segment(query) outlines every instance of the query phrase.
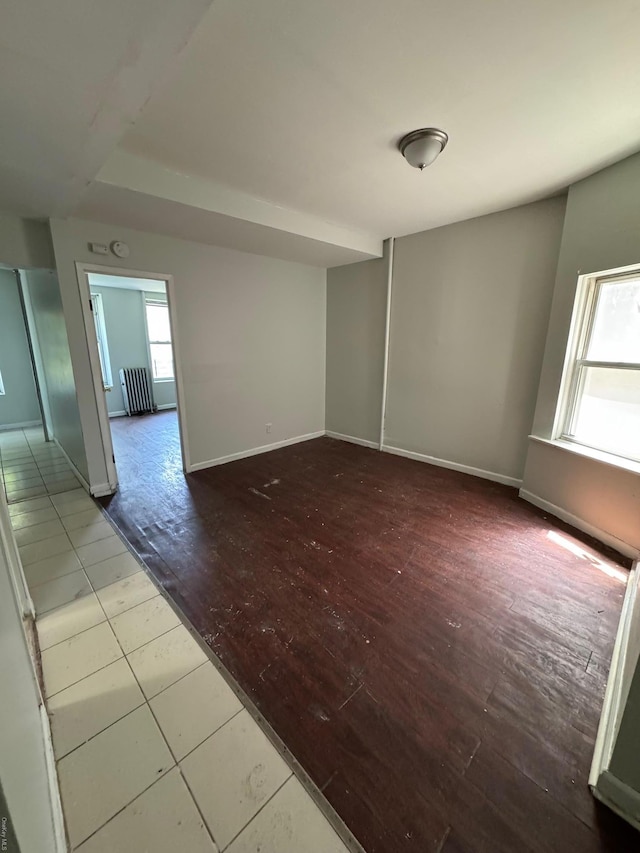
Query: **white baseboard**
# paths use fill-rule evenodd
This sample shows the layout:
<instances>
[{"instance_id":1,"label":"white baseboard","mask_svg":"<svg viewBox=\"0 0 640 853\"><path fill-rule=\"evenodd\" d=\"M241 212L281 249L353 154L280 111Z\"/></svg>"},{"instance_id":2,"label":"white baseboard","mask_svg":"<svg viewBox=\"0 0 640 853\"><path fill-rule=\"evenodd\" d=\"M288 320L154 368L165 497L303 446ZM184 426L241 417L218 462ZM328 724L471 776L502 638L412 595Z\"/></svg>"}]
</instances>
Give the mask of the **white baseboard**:
<instances>
[{"instance_id":1,"label":"white baseboard","mask_svg":"<svg viewBox=\"0 0 640 853\"><path fill-rule=\"evenodd\" d=\"M636 548L613 535L591 524L556 505L524 489L520 489L519 496L530 503L573 526L616 550L623 555L636 559L640 558L640 551Z\"/></svg>"},{"instance_id":2,"label":"white baseboard","mask_svg":"<svg viewBox=\"0 0 640 853\"><path fill-rule=\"evenodd\" d=\"M517 488L521 486L522 481L516 478L442 459L388 445L383 445L382 450L385 452L448 469L457 471Z\"/></svg>"},{"instance_id":3,"label":"white baseboard","mask_svg":"<svg viewBox=\"0 0 640 853\"><path fill-rule=\"evenodd\" d=\"M640 830L640 793L627 785L606 770L600 778L599 786L591 789L595 797L632 825L635 829Z\"/></svg>"},{"instance_id":4,"label":"white baseboard","mask_svg":"<svg viewBox=\"0 0 640 853\"><path fill-rule=\"evenodd\" d=\"M51 815L53 825L54 847L57 853L66 853L68 846L66 836L65 823L58 778L49 717L43 700L40 706L40 712L43 735L43 739Z\"/></svg>"},{"instance_id":5,"label":"white baseboard","mask_svg":"<svg viewBox=\"0 0 640 853\"><path fill-rule=\"evenodd\" d=\"M87 492L92 493L89 485L70 458L58 440L55 436L51 436L52 440L61 451L67 463L72 470L75 476Z\"/></svg>"},{"instance_id":6,"label":"white baseboard","mask_svg":"<svg viewBox=\"0 0 640 853\"><path fill-rule=\"evenodd\" d=\"M30 428L40 426L42 426L42 420L37 420L35 421L21 422L12 424L0 425L0 431L6 431L20 429Z\"/></svg>"},{"instance_id":7,"label":"white baseboard","mask_svg":"<svg viewBox=\"0 0 640 853\"><path fill-rule=\"evenodd\" d=\"M637 626L640 621L640 570L636 563L629 576L616 637L597 735L589 778L589 783L595 793L599 787L602 774L608 771L615 743L640 649L640 631Z\"/></svg>"},{"instance_id":8,"label":"white baseboard","mask_svg":"<svg viewBox=\"0 0 640 853\"><path fill-rule=\"evenodd\" d=\"M276 449L314 439L325 435L325 430L319 431L287 439L267 445L253 448L207 461L194 463L189 466L188 473L194 472L219 465L271 451Z\"/></svg>"},{"instance_id":9,"label":"white baseboard","mask_svg":"<svg viewBox=\"0 0 640 853\"><path fill-rule=\"evenodd\" d=\"M370 448L378 449L379 443L375 441L366 440L353 436L327 430L325 433L328 437Z\"/></svg>"},{"instance_id":10,"label":"white baseboard","mask_svg":"<svg viewBox=\"0 0 640 853\"><path fill-rule=\"evenodd\" d=\"M90 490L90 494L94 497L103 497L108 496L114 494L116 490L115 487L108 483L104 483L93 486Z\"/></svg>"},{"instance_id":11,"label":"white baseboard","mask_svg":"<svg viewBox=\"0 0 640 853\"><path fill-rule=\"evenodd\" d=\"M127 412L124 410L120 410L113 412L108 412L108 417L111 418L122 417L127 416ZM177 405L174 403L170 403L166 404L163 404L156 407L158 411L173 409L177 409Z\"/></svg>"}]
</instances>

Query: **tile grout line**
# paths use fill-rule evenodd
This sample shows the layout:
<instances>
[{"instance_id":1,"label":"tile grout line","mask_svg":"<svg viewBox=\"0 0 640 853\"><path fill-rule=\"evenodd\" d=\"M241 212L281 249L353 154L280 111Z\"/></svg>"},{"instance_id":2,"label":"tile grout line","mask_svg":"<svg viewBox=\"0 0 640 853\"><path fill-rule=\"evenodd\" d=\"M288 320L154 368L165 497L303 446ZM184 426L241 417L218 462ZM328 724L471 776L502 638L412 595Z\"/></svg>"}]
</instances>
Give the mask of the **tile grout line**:
<instances>
[{"instance_id":1,"label":"tile grout line","mask_svg":"<svg viewBox=\"0 0 640 853\"><path fill-rule=\"evenodd\" d=\"M158 782L166 777L178 765L174 764L159 776L149 785L124 806L117 811L89 835L84 838L76 845L71 848L72 853L77 850L91 838L97 834L102 829L112 820L125 810L130 805L136 800L148 791ZM141 706L134 710L139 710Z\"/></svg>"},{"instance_id":2,"label":"tile grout line","mask_svg":"<svg viewBox=\"0 0 640 853\"><path fill-rule=\"evenodd\" d=\"M274 798L291 779L291 778L295 776L292 769L288 766L290 771L287 777L278 787L268 799L263 803L255 814L250 819L223 848L220 848L220 853L224 853L244 831L258 816L262 811ZM314 802L314 806L317 807Z\"/></svg>"},{"instance_id":3,"label":"tile grout line","mask_svg":"<svg viewBox=\"0 0 640 853\"><path fill-rule=\"evenodd\" d=\"M92 567L113 558L109 557L88 566L81 565L81 570L85 575L92 593L96 596L101 610L105 618L105 622L101 622L91 627L97 627L100 625L107 623L122 653L122 656L95 671L85 678L89 677L103 670L108 666L121 660L125 660L129 669L142 696L142 702L126 714L103 729L59 759L57 759L56 763L72 753L90 741L99 734L103 733L116 723L123 719L130 714L146 705L165 743L174 762L171 768L159 778L163 778L175 767L177 767L180 777L184 783L191 799L202 821L203 826L215 844L215 839L206 821L181 769L180 762L184 760L223 728L244 710L246 710L257 725L260 730L265 734L263 727L250 708L248 708L236 690L233 691L241 705L240 709L219 726L178 761L161 728L151 706L151 701L208 663L212 665L217 672L221 672L219 668L212 659L213 652L207 647L207 659L191 670L183 675L151 697L147 697L141 686L139 681L129 662L129 655L130 655L162 636L164 636L179 627L184 627L193 639L197 639L193 631L190 626L186 621L181 611L176 607L175 603L157 583L154 577L141 560L100 505L92 501L93 506L97 507L100 511L104 519L108 522L112 529L115 536L117 536L125 547L123 554L130 554L139 565L139 571L143 572L155 589L155 594L151 596L143 601L129 607L112 617L108 616L100 599L97 593L102 589L106 589L110 584L102 587L96 588L93 581L88 575L86 571ZM127 653L125 653L121 643L117 635L113 629L112 620L126 612L130 612L134 608L150 601L157 596L162 596L176 614L179 620L179 624L171 628L166 631ZM289 772L287 777L283 782L265 802L261 806L258 810L251 818L233 837L219 852L222 853L222 849L226 850L237 838L255 819L266 806L276 795L292 777L298 778L296 771L287 757L290 753L285 749L284 754L280 748L276 750L285 763ZM120 809L85 839L81 843L94 835L108 823L152 787L158 779L154 779L153 782ZM328 820L324 810L320 808L314 797L311 797L311 803L314 809L318 811L331 828L331 829L342 842L341 835L337 831L332 821ZM42 497L48 499L50 505L54 508L59 519L61 520L66 517L71 517L77 513L72 513L67 516L61 516L58 504L62 508L66 502L53 502L52 495L43 495ZM71 552L62 552L65 554L73 552L77 558L77 550L72 543ZM84 629L66 640L72 639L90 629ZM120 578L112 583L118 583L133 575L128 575L123 578ZM41 616L45 616L49 613L54 612L57 608L53 608L49 611L45 611ZM79 679L66 687L71 687L85 679ZM47 701L63 691L57 691L57 693L47 697ZM67 605L73 603L73 600L66 602ZM53 648L59 644L57 643L48 648ZM306 790L306 786L303 781L299 779L302 783ZM80 500L85 493L78 496ZM87 510L81 509L79 513ZM76 491L76 489L72 489L68 491ZM64 491L58 494L65 494ZM267 739L271 742L271 737ZM66 606L63 604L58 607ZM97 542L102 540L94 540ZM214 656L216 660L218 656Z\"/></svg>"},{"instance_id":4,"label":"tile grout line","mask_svg":"<svg viewBox=\"0 0 640 853\"><path fill-rule=\"evenodd\" d=\"M144 691L134 670L129 661L126 653L125 653L121 643L116 633L113 629L113 627L109 618L107 615L103 605L98 597L99 604L111 629L120 648L123 653L123 657L126 662L143 699L142 705L137 706L136 710L146 705L151 716L172 758L174 763L171 769L174 767L176 767L185 786L187 790L193 804L201 818L204 828L211 838L213 844L217 847L215 840L203 815L197 802L189 786L188 785L178 761L173 750L166 737L151 706L151 698L161 695L164 691L168 689L183 678L200 668L200 666L204 666L209 661L205 661L205 662L194 669L187 673L175 682L169 685L162 691L154 695L154 697L148 697ZM120 811L113 815L92 834L99 831L108 823L115 818L117 814L118 814L129 806L135 801L136 797L127 803ZM147 787L144 791L137 795L140 796L152 787L159 780L155 778L151 785ZM93 587L93 585L89 578L89 581L97 598L97 591ZM157 595L161 594L156 584L154 582L154 586L157 591ZM116 723L112 723L111 725L106 727L103 731L109 730L107 729ZM173 626L175 627L184 627L181 619L180 626ZM138 648L143 648L145 644ZM215 731L217 731L222 727L220 727ZM148 641L153 643L153 640ZM163 774L163 777L168 774ZM236 712L240 714L240 711ZM202 744L198 744L199 747ZM142 566L141 569L142 572ZM204 741L201 742L204 743Z\"/></svg>"},{"instance_id":5,"label":"tile grout line","mask_svg":"<svg viewBox=\"0 0 640 853\"><path fill-rule=\"evenodd\" d=\"M209 660L204 661L203 663L186 673L179 679L174 682L152 697L147 697L128 659L128 654L131 654L138 649L135 649L128 653L125 652L119 639L111 624L111 620L107 614L102 603L97 595L97 591L94 586L90 578L88 578L91 587L94 595L95 595L107 623L122 653L123 656L90 674L92 675L103 670L108 666L121 660L125 660L139 690L143 700L141 704L124 715L94 735L82 744L71 750L64 756L56 760L56 768L58 763L58 762L75 751L91 741L95 737L103 733L113 726L116 723L125 718L135 711L145 706L147 707L161 736L169 751L174 763L171 769L175 766L177 768L181 778L198 813L207 832L211 838L213 843L218 847L214 837L204 816L201 811L196 799L184 775L180 766L180 761L182 761L190 755L210 738L222 729L228 723L243 711L247 710L244 703L240 702L242 707L223 723L219 726L184 756L179 761L165 736L151 705L151 699L153 699L160 695L171 687L191 674L201 667L206 665L207 663L212 664ZM158 779L154 779L151 785L126 804L120 810L110 817L107 821L97 828L92 834L93 835L100 831L104 826L116 817L116 815L125 809L140 796L152 787ZM176 614L180 620L180 624L170 629L159 636L163 636L178 627L185 627L181 617L176 612ZM156 584L153 585L158 593L147 600L147 601L159 596L160 592ZM45 703L54 696L63 691L57 691L57 693L46 697ZM138 648L142 648L149 643L159 638L155 637ZM85 679L79 679L79 680L69 685L65 689L79 683ZM283 784L294 774L290 767L290 774ZM238 835L242 832L251 821L243 826ZM124 612L129 612L139 605L135 605ZM71 639L72 638L86 632L80 632L67 639ZM279 787L272 796L274 796L282 786ZM85 843L87 839L83 839L81 843ZM230 845L237 835L229 842ZM262 808L271 798L263 804ZM167 774L163 774L162 778ZM142 566L140 571L143 571ZM102 622L98 624L105 624ZM251 820L256 816L254 815ZM147 602L141 602L142 604ZM122 614L116 614L117 616ZM256 814L259 813L260 809Z\"/></svg>"}]
</instances>

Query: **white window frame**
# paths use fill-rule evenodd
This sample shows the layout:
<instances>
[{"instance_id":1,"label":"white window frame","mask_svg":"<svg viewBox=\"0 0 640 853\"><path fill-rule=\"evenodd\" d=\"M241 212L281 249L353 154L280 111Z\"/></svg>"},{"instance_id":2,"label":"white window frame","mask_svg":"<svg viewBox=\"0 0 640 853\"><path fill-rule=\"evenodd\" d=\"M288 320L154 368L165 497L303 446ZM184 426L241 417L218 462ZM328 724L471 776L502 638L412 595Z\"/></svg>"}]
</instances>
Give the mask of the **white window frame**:
<instances>
[{"instance_id":1,"label":"white window frame","mask_svg":"<svg viewBox=\"0 0 640 853\"><path fill-rule=\"evenodd\" d=\"M149 329L147 313L147 305L163 307L167 310L170 332L171 334L171 320L168 302L160 299L154 299L150 297L144 296L144 311L145 325L149 357L149 363L152 381L155 383L160 383L175 382L175 375L176 369L175 362L175 358L172 339L166 340L151 340L149 333ZM173 377L161 377L159 378L154 375L154 368L151 348L152 344L169 344L171 348L173 368Z\"/></svg>"},{"instance_id":2,"label":"white window frame","mask_svg":"<svg viewBox=\"0 0 640 853\"><path fill-rule=\"evenodd\" d=\"M104 390L109 391L113 389L113 383L107 335L102 296L101 294L90 293L91 307L94 318L100 363Z\"/></svg>"},{"instance_id":3,"label":"white window frame","mask_svg":"<svg viewBox=\"0 0 640 853\"><path fill-rule=\"evenodd\" d=\"M640 459L616 453L608 448L597 447L575 438L574 433L579 401L587 369L593 367L598 368L640 370L640 363L592 360L586 357L592 333L599 296L604 284L636 279L640 274L640 264L631 266L579 276L560 393L553 434L555 439L572 444L578 448L586 448L621 461L639 463Z\"/></svg>"}]
</instances>

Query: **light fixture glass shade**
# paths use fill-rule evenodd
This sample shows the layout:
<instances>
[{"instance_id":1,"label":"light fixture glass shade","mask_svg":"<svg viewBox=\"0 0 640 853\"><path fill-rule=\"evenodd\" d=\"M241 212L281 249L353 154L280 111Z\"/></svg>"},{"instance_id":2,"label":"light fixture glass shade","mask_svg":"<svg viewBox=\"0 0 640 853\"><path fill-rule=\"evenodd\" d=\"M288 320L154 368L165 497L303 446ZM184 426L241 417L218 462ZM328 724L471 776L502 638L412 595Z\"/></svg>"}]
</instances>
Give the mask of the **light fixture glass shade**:
<instances>
[{"instance_id":1,"label":"light fixture glass shade","mask_svg":"<svg viewBox=\"0 0 640 853\"><path fill-rule=\"evenodd\" d=\"M399 146L401 152L410 165L421 170L435 161L444 148L448 140L448 136L445 132L435 128L426 128L409 133L400 141Z\"/></svg>"}]
</instances>

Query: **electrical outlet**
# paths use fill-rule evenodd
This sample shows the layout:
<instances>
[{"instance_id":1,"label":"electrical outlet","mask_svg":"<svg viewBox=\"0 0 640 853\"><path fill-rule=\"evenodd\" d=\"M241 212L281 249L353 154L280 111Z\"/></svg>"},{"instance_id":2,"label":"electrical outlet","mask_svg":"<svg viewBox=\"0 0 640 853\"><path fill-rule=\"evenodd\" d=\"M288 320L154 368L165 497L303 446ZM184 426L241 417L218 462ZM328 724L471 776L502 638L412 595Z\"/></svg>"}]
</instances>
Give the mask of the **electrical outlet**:
<instances>
[{"instance_id":1,"label":"electrical outlet","mask_svg":"<svg viewBox=\"0 0 640 853\"><path fill-rule=\"evenodd\" d=\"M269 434L271 433L272 429L272 424L270 423L268 423L264 426L266 426L266 433Z\"/></svg>"}]
</instances>

